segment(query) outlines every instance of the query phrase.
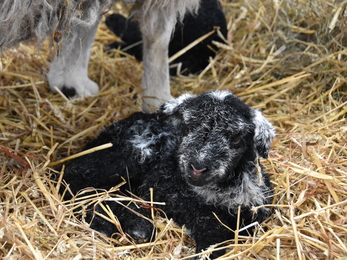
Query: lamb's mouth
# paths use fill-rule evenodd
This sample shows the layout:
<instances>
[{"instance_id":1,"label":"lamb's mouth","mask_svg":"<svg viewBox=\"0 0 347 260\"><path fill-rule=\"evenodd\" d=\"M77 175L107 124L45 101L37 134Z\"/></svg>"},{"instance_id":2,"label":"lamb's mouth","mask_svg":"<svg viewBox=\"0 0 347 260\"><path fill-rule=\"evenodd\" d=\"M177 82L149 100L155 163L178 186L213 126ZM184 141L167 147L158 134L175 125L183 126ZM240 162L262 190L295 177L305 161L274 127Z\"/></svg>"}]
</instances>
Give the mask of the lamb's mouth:
<instances>
[{"instance_id":1,"label":"lamb's mouth","mask_svg":"<svg viewBox=\"0 0 347 260\"><path fill-rule=\"evenodd\" d=\"M201 170L191 169L189 167L189 169L185 171L185 176L184 176L186 180L190 185L197 186L202 186L209 185L215 182L216 180L216 176L213 176L212 172L208 169L199 169Z\"/></svg>"}]
</instances>

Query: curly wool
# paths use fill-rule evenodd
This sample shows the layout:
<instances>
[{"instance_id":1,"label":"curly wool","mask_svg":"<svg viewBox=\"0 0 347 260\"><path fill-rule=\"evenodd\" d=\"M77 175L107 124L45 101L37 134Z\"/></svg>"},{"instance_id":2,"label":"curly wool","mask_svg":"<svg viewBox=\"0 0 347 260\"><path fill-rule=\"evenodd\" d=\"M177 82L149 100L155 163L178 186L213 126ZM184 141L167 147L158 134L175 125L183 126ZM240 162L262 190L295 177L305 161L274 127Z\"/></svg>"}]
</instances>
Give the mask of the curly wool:
<instances>
[{"instance_id":1,"label":"curly wool","mask_svg":"<svg viewBox=\"0 0 347 260\"><path fill-rule=\"evenodd\" d=\"M268 207L260 207L257 212L252 212L252 207L272 204L272 188L269 177L260 165L259 156L267 157L271 142L275 134L271 125L260 112L249 107L228 91L212 91L196 96L187 94L167 102L154 114L137 113L108 127L95 139L84 148L88 149L109 142L113 144L111 148L93 153L76 159L66 165L64 179L72 193L65 197L69 199L83 189L89 187L108 190L117 185L125 178L129 184L119 189L124 195L129 188L132 193L149 201L149 189L154 187L154 201L165 202L164 206L157 206L164 210L168 216L180 225L185 225L196 244L196 251L206 250L210 246L233 238L234 233L220 224L223 223L233 230L237 229L237 211L241 209L241 228L256 222L261 222L272 213ZM124 230L136 238L149 240L153 231L153 224L130 212L117 202L105 201L120 221ZM109 236L118 232L113 224L94 214L93 211L103 212L101 207L92 205L87 212L87 222L91 222L91 227ZM222 249L214 252L210 257L215 258L225 253ZM150 219L149 213L140 207L141 214ZM253 230L243 230L243 235Z\"/></svg>"},{"instance_id":2,"label":"curly wool","mask_svg":"<svg viewBox=\"0 0 347 260\"><path fill-rule=\"evenodd\" d=\"M74 28L76 24L89 28L99 20L103 11L110 7L113 1L109 0L48 0L44 1L40 0L5 0L0 2L0 49L2 50L16 45L22 41L33 40L37 41L39 45L43 42L48 35L52 37L56 40L60 40L60 36L64 34L64 41L68 42L72 42Z\"/></svg>"}]
</instances>

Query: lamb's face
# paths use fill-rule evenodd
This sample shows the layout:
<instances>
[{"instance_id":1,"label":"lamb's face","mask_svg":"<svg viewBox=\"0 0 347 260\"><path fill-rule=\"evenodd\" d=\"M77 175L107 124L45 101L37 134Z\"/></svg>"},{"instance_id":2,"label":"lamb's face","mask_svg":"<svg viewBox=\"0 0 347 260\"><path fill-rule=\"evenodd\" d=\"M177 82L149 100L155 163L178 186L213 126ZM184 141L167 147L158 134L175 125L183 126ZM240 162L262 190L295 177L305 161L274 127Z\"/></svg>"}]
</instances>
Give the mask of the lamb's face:
<instances>
[{"instance_id":1,"label":"lamb's face","mask_svg":"<svg viewBox=\"0 0 347 260\"><path fill-rule=\"evenodd\" d=\"M255 135L257 131L256 128L259 123L253 120L255 116L254 110L249 107L237 98L227 91L219 91L217 92L208 92L202 95L196 97L187 95L166 103L159 112L168 115L167 119L177 126L181 133L182 138L178 151L178 156L179 166L182 173L187 182L195 186L200 186L211 185L222 182L228 178L232 177L235 168L238 167L241 160L255 160L257 153L257 147ZM269 133L271 140L272 138L271 133ZM269 125L272 131L271 125L266 121Z\"/></svg>"},{"instance_id":2,"label":"lamb's face","mask_svg":"<svg viewBox=\"0 0 347 260\"><path fill-rule=\"evenodd\" d=\"M248 148L253 146L254 125L246 122L244 119L236 115L232 117L226 117L222 115L223 111L215 111L215 113L207 113L207 111L203 111L197 115L193 112L190 117L187 116L183 132L182 142L179 147L178 153L178 157L180 169L187 181L192 185L201 186L222 181L229 175L238 164L240 160L244 155ZM254 152L250 149L251 154L254 158Z\"/></svg>"}]
</instances>

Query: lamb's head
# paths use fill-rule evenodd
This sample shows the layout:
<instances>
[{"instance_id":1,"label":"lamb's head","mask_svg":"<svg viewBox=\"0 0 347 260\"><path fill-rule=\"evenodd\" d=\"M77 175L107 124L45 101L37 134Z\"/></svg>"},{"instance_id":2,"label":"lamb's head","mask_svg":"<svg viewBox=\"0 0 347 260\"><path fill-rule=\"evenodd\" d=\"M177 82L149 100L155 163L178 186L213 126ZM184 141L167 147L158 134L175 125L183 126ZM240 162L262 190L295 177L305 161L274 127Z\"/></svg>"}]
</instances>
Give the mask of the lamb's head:
<instances>
[{"instance_id":1,"label":"lamb's head","mask_svg":"<svg viewBox=\"0 0 347 260\"><path fill-rule=\"evenodd\" d=\"M158 111L158 115L175 125L178 129L181 135L181 142L178 149L178 156L179 166L184 177L191 185L198 186L212 185L226 181L226 179L231 178L237 168L240 169L245 161L255 161L258 155L265 158L267 157L270 147L271 140L274 136L274 131L270 123L264 118L260 112L249 107L229 91L212 91L196 96L187 94L165 103Z\"/></svg>"}]
</instances>

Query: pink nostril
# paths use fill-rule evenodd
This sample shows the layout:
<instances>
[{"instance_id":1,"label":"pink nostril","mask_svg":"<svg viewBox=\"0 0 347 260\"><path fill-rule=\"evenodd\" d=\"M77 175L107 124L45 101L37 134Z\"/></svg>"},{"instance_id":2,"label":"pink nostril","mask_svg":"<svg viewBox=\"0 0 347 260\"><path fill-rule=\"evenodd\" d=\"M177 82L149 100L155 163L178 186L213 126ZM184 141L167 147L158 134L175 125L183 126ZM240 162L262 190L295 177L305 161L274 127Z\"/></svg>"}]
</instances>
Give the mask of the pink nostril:
<instances>
[{"instance_id":1,"label":"pink nostril","mask_svg":"<svg viewBox=\"0 0 347 260\"><path fill-rule=\"evenodd\" d=\"M193 170L195 176L197 177L201 175L201 172L205 171L207 169L205 168L198 170L195 168L193 164L191 164L191 166Z\"/></svg>"}]
</instances>

